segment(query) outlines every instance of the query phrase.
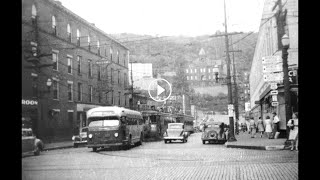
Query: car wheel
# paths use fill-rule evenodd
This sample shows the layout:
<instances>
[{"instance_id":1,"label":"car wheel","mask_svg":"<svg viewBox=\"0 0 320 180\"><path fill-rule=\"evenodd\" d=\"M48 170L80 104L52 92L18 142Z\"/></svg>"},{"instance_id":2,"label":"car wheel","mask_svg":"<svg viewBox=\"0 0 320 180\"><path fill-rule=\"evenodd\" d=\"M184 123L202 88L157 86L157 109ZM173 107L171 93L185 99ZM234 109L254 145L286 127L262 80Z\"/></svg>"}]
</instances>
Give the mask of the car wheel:
<instances>
[{"instance_id":1,"label":"car wheel","mask_svg":"<svg viewBox=\"0 0 320 180\"><path fill-rule=\"evenodd\" d=\"M203 139L202 143L205 144L206 143Z\"/></svg>"},{"instance_id":2,"label":"car wheel","mask_svg":"<svg viewBox=\"0 0 320 180\"><path fill-rule=\"evenodd\" d=\"M37 145L35 151L34 150L34 155L38 156L39 154L40 156L40 150L39 145Z\"/></svg>"},{"instance_id":3,"label":"car wheel","mask_svg":"<svg viewBox=\"0 0 320 180\"><path fill-rule=\"evenodd\" d=\"M173 141L169 140L169 144L170 143Z\"/></svg>"},{"instance_id":4,"label":"car wheel","mask_svg":"<svg viewBox=\"0 0 320 180\"><path fill-rule=\"evenodd\" d=\"M74 144L74 148L77 148L79 146L76 144Z\"/></svg>"},{"instance_id":5,"label":"car wheel","mask_svg":"<svg viewBox=\"0 0 320 180\"><path fill-rule=\"evenodd\" d=\"M97 152L97 147L93 147L92 150L93 148L93 152Z\"/></svg>"},{"instance_id":6,"label":"car wheel","mask_svg":"<svg viewBox=\"0 0 320 180\"><path fill-rule=\"evenodd\" d=\"M185 143L186 141L186 139L183 139L182 142Z\"/></svg>"},{"instance_id":7,"label":"car wheel","mask_svg":"<svg viewBox=\"0 0 320 180\"><path fill-rule=\"evenodd\" d=\"M165 143L167 143L167 140L164 140Z\"/></svg>"}]
</instances>

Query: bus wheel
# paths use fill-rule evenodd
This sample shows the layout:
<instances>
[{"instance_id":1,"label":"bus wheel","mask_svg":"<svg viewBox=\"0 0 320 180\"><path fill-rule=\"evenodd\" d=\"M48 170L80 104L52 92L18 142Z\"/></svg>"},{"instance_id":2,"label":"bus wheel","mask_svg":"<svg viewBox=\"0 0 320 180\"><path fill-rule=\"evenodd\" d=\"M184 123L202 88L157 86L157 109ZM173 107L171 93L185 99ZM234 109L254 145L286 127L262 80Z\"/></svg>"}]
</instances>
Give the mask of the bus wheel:
<instances>
[{"instance_id":1,"label":"bus wheel","mask_svg":"<svg viewBox=\"0 0 320 180\"><path fill-rule=\"evenodd\" d=\"M93 147L92 150L93 148L93 152L97 152L97 147Z\"/></svg>"}]
</instances>

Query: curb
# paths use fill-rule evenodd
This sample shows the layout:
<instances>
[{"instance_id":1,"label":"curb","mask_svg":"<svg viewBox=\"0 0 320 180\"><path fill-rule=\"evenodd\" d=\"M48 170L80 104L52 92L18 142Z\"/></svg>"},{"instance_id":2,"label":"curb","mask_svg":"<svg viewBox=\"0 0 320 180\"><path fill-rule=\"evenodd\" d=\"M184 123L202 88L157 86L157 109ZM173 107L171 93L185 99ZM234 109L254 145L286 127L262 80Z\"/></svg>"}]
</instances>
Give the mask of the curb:
<instances>
[{"instance_id":1,"label":"curb","mask_svg":"<svg viewBox=\"0 0 320 180\"><path fill-rule=\"evenodd\" d=\"M239 145L230 145L226 144L225 146L228 148L237 148L248 149L263 150L284 150L284 145L280 145L268 146L255 146Z\"/></svg>"},{"instance_id":2,"label":"curb","mask_svg":"<svg viewBox=\"0 0 320 180\"><path fill-rule=\"evenodd\" d=\"M61 149L72 148L75 146L71 145L69 145L65 146L53 147L47 148L45 148L41 151L47 151Z\"/></svg>"}]
</instances>

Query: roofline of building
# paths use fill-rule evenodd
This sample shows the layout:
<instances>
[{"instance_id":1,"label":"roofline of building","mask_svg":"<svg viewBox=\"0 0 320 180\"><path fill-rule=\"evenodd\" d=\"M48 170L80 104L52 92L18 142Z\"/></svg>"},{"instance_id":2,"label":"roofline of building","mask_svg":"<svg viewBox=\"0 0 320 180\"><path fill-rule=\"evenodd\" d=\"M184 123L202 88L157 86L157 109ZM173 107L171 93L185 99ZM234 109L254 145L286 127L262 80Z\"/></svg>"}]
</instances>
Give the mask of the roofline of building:
<instances>
[{"instance_id":1,"label":"roofline of building","mask_svg":"<svg viewBox=\"0 0 320 180\"><path fill-rule=\"evenodd\" d=\"M114 41L125 48L125 49L129 50L129 48L118 41L100 29L93 25L89 22L73 12L65 7L61 4L60 5L58 0L58 2L54 0L46 0L51 3L55 6L59 8L65 12L69 14L80 21L85 24L107 37L113 41Z\"/></svg>"}]
</instances>

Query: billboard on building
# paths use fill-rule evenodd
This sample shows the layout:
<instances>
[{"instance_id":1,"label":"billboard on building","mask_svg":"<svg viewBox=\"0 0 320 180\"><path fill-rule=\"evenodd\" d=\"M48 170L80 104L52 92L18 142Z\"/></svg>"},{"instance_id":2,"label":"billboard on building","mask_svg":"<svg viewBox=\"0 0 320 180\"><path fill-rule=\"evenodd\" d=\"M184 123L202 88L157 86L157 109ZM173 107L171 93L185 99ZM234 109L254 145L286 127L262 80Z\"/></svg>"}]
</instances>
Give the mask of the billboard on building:
<instances>
[{"instance_id":1,"label":"billboard on building","mask_svg":"<svg viewBox=\"0 0 320 180\"><path fill-rule=\"evenodd\" d=\"M246 102L245 105L245 110L246 112L250 111L251 107L250 106L250 102Z\"/></svg>"}]
</instances>

